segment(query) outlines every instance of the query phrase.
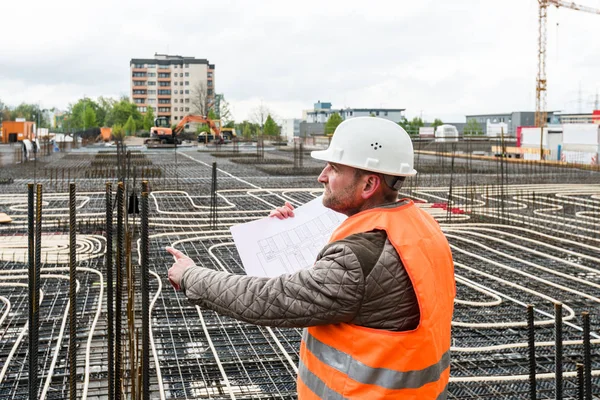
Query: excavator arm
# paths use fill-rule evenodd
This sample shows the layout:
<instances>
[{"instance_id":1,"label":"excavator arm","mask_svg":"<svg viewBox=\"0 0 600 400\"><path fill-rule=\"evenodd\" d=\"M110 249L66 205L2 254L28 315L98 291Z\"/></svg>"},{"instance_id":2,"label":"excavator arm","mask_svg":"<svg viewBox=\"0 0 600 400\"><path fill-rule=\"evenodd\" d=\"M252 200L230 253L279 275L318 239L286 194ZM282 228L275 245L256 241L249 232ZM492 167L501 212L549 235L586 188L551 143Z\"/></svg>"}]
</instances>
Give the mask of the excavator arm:
<instances>
[{"instance_id":1,"label":"excavator arm","mask_svg":"<svg viewBox=\"0 0 600 400\"><path fill-rule=\"evenodd\" d=\"M206 118L201 116L193 115L187 115L177 125L174 130L174 134L178 134L182 131L186 124L191 123L201 123L208 124L210 128L215 134L215 138L219 137L221 136L220 127L218 127L214 120Z\"/></svg>"}]
</instances>

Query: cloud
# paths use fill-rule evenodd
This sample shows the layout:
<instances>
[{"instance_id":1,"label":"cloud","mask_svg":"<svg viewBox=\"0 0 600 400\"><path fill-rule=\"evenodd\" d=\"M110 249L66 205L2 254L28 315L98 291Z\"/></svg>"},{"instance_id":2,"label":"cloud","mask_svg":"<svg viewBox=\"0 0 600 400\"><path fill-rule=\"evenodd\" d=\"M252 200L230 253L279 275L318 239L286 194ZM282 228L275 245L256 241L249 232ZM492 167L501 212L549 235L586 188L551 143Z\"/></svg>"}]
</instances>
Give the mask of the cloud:
<instances>
[{"instance_id":1,"label":"cloud","mask_svg":"<svg viewBox=\"0 0 600 400\"><path fill-rule=\"evenodd\" d=\"M16 33L3 42L3 51L0 55L0 99L12 105L25 101L63 108L83 96L118 96L129 92L129 62L131 58L150 58L157 52L206 58L216 65L216 89L231 103L235 119L248 119L250 111L262 101L281 118L298 117L317 100L332 102L334 106L407 108L407 116L424 115L427 119L464 120L464 114L534 109L537 66L537 0L508 0L499 2L423 0L419 1L327 1L307 0L302 2L260 1L158 1L107 0L99 4L70 0L51 2L29 0L3 4L3 15L27 15L27 19L9 18L3 20L3 31ZM551 7L548 14L548 107L554 109L566 108L578 95L578 87L582 87L582 97L590 98L600 86L597 70L600 60L600 46L594 38L600 33L600 16ZM600 8L600 0L586 0L585 5Z\"/></svg>"}]
</instances>

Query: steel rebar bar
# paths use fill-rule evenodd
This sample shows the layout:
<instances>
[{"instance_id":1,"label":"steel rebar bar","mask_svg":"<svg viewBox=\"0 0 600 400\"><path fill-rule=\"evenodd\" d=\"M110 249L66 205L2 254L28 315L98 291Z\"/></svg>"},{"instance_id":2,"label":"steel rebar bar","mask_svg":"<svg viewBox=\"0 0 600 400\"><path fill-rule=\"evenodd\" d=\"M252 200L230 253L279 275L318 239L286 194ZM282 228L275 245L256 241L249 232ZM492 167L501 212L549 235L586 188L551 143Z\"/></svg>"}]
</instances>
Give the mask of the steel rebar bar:
<instances>
[{"instance_id":1,"label":"steel rebar bar","mask_svg":"<svg viewBox=\"0 0 600 400\"><path fill-rule=\"evenodd\" d=\"M149 229L148 220L149 216L148 201L148 193L143 191L141 201L141 270L142 310L142 399L149 400L149 322L149 308L150 304L149 295Z\"/></svg>"},{"instance_id":2,"label":"steel rebar bar","mask_svg":"<svg viewBox=\"0 0 600 400\"><path fill-rule=\"evenodd\" d=\"M555 309L555 400L562 400L563 388L563 377L562 370L563 366L562 359L563 354L562 331L562 303L555 303L554 307Z\"/></svg>"},{"instance_id":3,"label":"steel rebar bar","mask_svg":"<svg viewBox=\"0 0 600 400\"><path fill-rule=\"evenodd\" d=\"M584 338L583 336L584 354L584 362L585 400L592 400L592 395L591 354L590 321L590 317L588 312L582 312L583 326L583 330Z\"/></svg>"},{"instance_id":4,"label":"steel rebar bar","mask_svg":"<svg viewBox=\"0 0 600 400\"><path fill-rule=\"evenodd\" d=\"M69 292L70 305L69 316L69 369L70 375L69 379L70 389L69 391L71 400L77 399L77 361L76 354L77 314L76 291L76 200L76 186L72 182L69 186L69 269L70 273Z\"/></svg>"},{"instance_id":5,"label":"steel rebar bar","mask_svg":"<svg viewBox=\"0 0 600 400\"><path fill-rule=\"evenodd\" d=\"M528 341L529 371L530 397L531 400L536 400L536 370L535 347L535 336L534 313L534 305L528 305L527 310Z\"/></svg>"},{"instance_id":6,"label":"steel rebar bar","mask_svg":"<svg viewBox=\"0 0 600 400\"><path fill-rule=\"evenodd\" d=\"M121 351L121 338L122 306L123 267L124 245L124 215L125 199L124 184L121 180L118 185L117 192L117 226L116 275L116 295L115 312L116 316L115 327L115 392L114 399L121 400L121 364L122 360Z\"/></svg>"},{"instance_id":7,"label":"steel rebar bar","mask_svg":"<svg viewBox=\"0 0 600 400\"><path fill-rule=\"evenodd\" d=\"M105 197L106 203L106 255L105 260L106 264L107 294L107 307L108 347L108 378L109 382L108 396L109 400L114 399L115 376L114 353L114 295L113 290L114 286L113 269L113 245L112 241L113 221L112 194L112 183L106 182L106 193Z\"/></svg>"}]
</instances>

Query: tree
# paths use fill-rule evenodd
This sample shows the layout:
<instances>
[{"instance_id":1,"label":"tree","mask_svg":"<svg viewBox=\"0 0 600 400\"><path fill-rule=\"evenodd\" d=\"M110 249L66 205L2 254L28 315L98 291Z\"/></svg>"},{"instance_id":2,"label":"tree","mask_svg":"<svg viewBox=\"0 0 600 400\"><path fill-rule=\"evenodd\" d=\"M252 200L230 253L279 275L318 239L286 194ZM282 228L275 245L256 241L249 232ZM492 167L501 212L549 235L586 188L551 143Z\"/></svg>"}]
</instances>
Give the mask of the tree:
<instances>
[{"instance_id":1,"label":"tree","mask_svg":"<svg viewBox=\"0 0 600 400\"><path fill-rule=\"evenodd\" d=\"M84 98L79 100L74 104L70 104L68 112L69 116L67 122L70 128L78 129L82 129L91 127L90 125L86 124L85 115L88 109L92 109L94 112L94 122L93 126L97 125L96 117L97 115L96 113L99 108L98 104L92 100L88 98Z\"/></svg>"},{"instance_id":2,"label":"tree","mask_svg":"<svg viewBox=\"0 0 600 400\"><path fill-rule=\"evenodd\" d=\"M127 136L130 136L135 134L136 130L136 124L134 118L133 120L133 116L130 116L124 126L125 127L123 127L125 131Z\"/></svg>"},{"instance_id":3,"label":"tree","mask_svg":"<svg viewBox=\"0 0 600 400\"><path fill-rule=\"evenodd\" d=\"M264 124L264 134L267 136L274 137L278 135L279 135L279 128L275 121L273 119L270 114L268 114L266 120Z\"/></svg>"},{"instance_id":4,"label":"tree","mask_svg":"<svg viewBox=\"0 0 600 400\"><path fill-rule=\"evenodd\" d=\"M97 127L96 113L92 107L88 107L90 108L86 108L83 117L84 123L84 127L86 128Z\"/></svg>"},{"instance_id":5,"label":"tree","mask_svg":"<svg viewBox=\"0 0 600 400\"><path fill-rule=\"evenodd\" d=\"M110 98L105 98L101 96L97 99L98 109L95 109L98 126L102 127L103 126L108 126L108 118L111 113L114 106L117 102L117 100Z\"/></svg>"},{"instance_id":6,"label":"tree","mask_svg":"<svg viewBox=\"0 0 600 400\"><path fill-rule=\"evenodd\" d=\"M252 131L249 123L245 123L243 126L242 135L244 138L249 139L252 137Z\"/></svg>"},{"instance_id":7,"label":"tree","mask_svg":"<svg viewBox=\"0 0 600 400\"><path fill-rule=\"evenodd\" d=\"M424 126L424 123L421 118L417 117L416 117L409 121L405 118L402 119L399 123L399 125L403 127L410 135L418 135L419 131L419 128Z\"/></svg>"},{"instance_id":8,"label":"tree","mask_svg":"<svg viewBox=\"0 0 600 400\"><path fill-rule=\"evenodd\" d=\"M121 125L119 124L115 124L112 128L112 134L115 140L115 141L122 142L124 139L125 135L125 131Z\"/></svg>"},{"instance_id":9,"label":"tree","mask_svg":"<svg viewBox=\"0 0 600 400\"><path fill-rule=\"evenodd\" d=\"M261 132L264 130L264 125L268 116L274 114L270 110L268 106L264 105L261 101L261 104L253 109L251 112L251 117L252 121L259 125Z\"/></svg>"},{"instance_id":10,"label":"tree","mask_svg":"<svg viewBox=\"0 0 600 400\"><path fill-rule=\"evenodd\" d=\"M207 116L209 108L209 98L207 88L205 82L200 81L192 88L191 95L191 109L194 114L202 116Z\"/></svg>"},{"instance_id":11,"label":"tree","mask_svg":"<svg viewBox=\"0 0 600 400\"><path fill-rule=\"evenodd\" d=\"M120 101L114 104L112 110L108 116L106 123L107 126L113 126L114 124L118 124L123 126L128 120L131 116L136 123L136 126L142 126L143 119L141 114L134 103L131 103L127 97L123 97Z\"/></svg>"},{"instance_id":12,"label":"tree","mask_svg":"<svg viewBox=\"0 0 600 400\"><path fill-rule=\"evenodd\" d=\"M438 126L444 125L443 124L442 120L436 118L433 123L432 126L434 128L434 132L435 130Z\"/></svg>"},{"instance_id":13,"label":"tree","mask_svg":"<svg viewBox=\"0 0 600 400\"><path fill-rule=\"evenodd\" d=\"M331 115L328 119L325 125L325 135L329 136L333 135L334 132L338 125L342 122L343 122L342 117L336 112Z\"/></svg>"},{"instance_id":14,"label":"tree","mask_svg":"<svg viewBox=\"0 0 600 400\"><path fill-rule=\"evenodd\" d=\"M474 118L468 120L464 128L463 133L466 135L482 135L484 134L483 130L480 125Z\"/></svg>"},{"instance_id":15,"label":"tree","mask_svg":"<svg viewBox=\"0 0 600 400\"><path fill-rule=\"evenodd\" d=\"M207 118L213 120L219 119L217 115L212 108L208 112Z\"/></svg>"},{"instance_id":16,"label":"tree","mask_svg":"<svg viewBox=\"0 0 600 400\"><path fill-rule=\"evenodd\" d=\"M232 116L229 103L226 101L223 95L219 95L221 96L220 102L219 100L218 115L219 118L222 122L222 124L227 125L233 122ZM232 127L234 126L229 126Z\"/></svg>"},{"instance_id":17,"label":"tree","mask_svg":"<svg viewBox=\"0 0 600 400\"><path fill-rule=\"evenodd\" d=\"M153 108L152 106L148 106L147 109L145 116L144 114L143 123L143 129L146 131L150 131L150 130L154 125L154 120L155 118Z\"/></svg>"}]
</instances>

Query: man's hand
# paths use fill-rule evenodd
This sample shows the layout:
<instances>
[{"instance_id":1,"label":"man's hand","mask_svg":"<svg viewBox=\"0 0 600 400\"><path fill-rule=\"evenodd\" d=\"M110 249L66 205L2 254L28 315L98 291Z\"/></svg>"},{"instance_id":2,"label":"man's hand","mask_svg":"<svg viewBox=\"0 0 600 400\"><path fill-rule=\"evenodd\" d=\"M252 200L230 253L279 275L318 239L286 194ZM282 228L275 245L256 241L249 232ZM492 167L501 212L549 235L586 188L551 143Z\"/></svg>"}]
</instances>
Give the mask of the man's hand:
<instances>
[{"instance_id":1,"label":"man's hand","mask_svg":"<svg viewBox=\"0 0 600 400\"><path fill-rule=\"evenodd\" d=\"M175 262L168 272L168 278L173 287L177 290L181 289L180 282L181 284L181 279L185 271L190 267L195 265L193 261L190 258L180 251L172 247L166 247L167 251L174 256Z\"/></svg>"},{"instance_id":2,"label":"man's hand","mask_svg":"<svg viewBox=\"0 0 600 400\"><path fill-rule=\"evenodd\" d=\"M284 206L283 207L279 207L274 210L270 213L269 217L275 217L281 220L284 219L291 217L294 217L294 211L293 213L294 208L292 204L286 201Z\"/></svg>"}]
</instances>

